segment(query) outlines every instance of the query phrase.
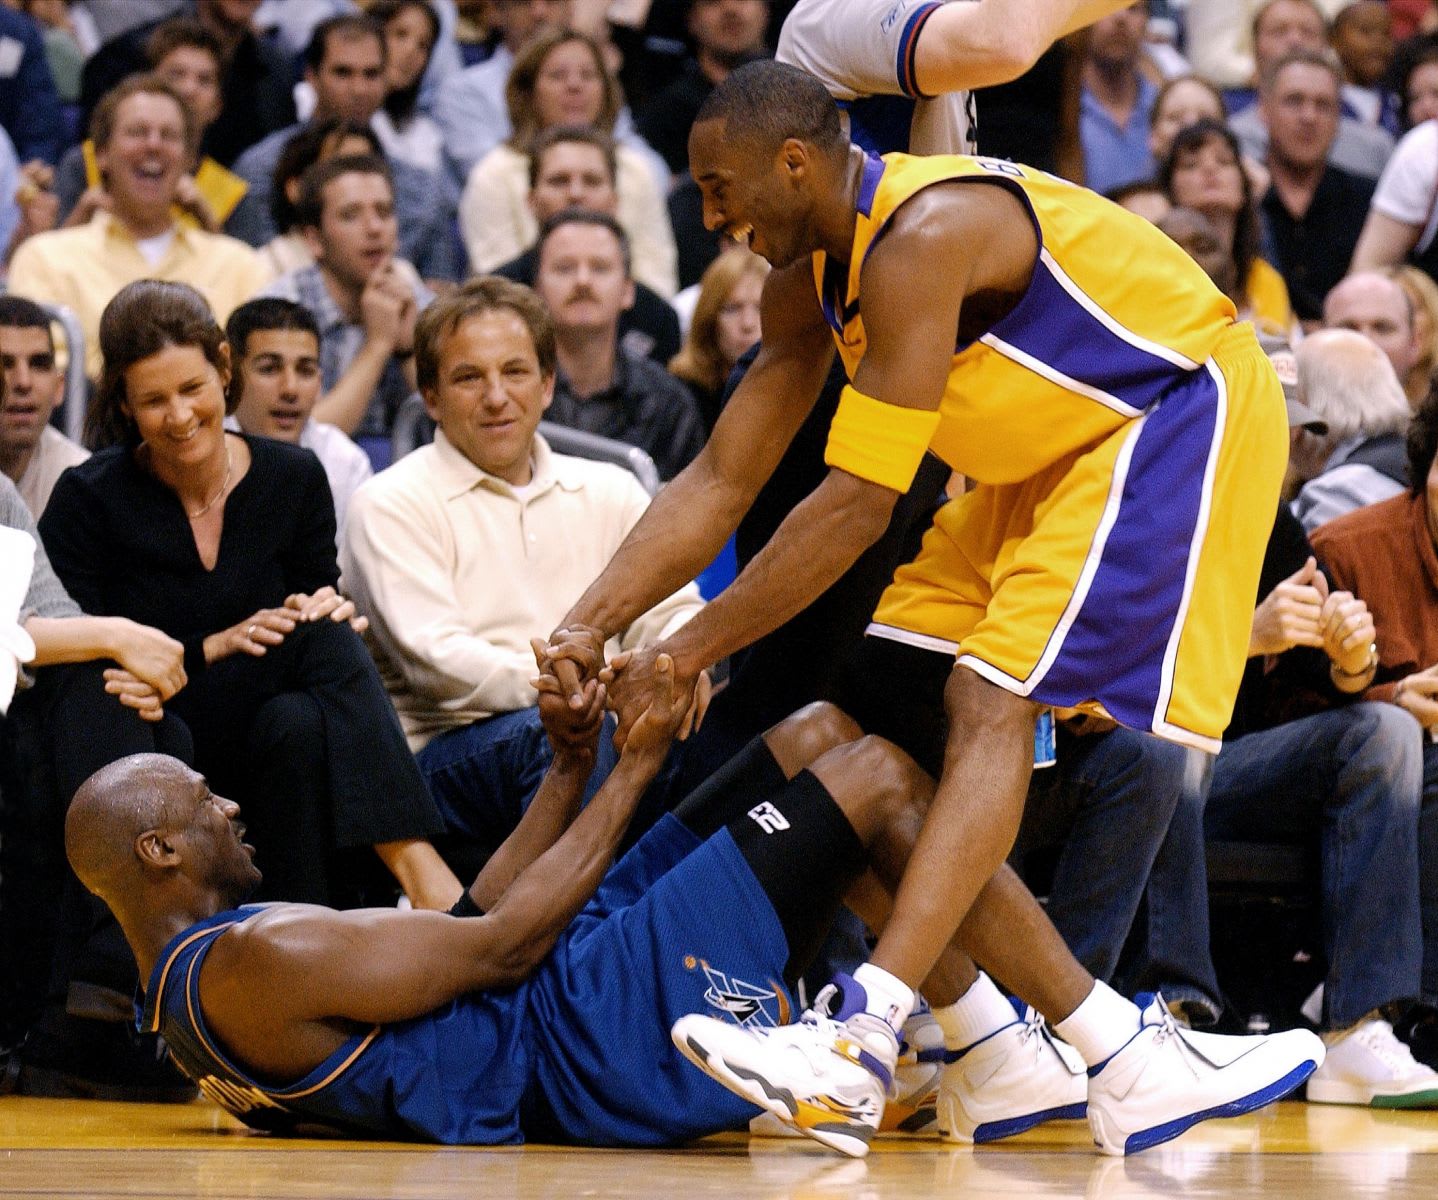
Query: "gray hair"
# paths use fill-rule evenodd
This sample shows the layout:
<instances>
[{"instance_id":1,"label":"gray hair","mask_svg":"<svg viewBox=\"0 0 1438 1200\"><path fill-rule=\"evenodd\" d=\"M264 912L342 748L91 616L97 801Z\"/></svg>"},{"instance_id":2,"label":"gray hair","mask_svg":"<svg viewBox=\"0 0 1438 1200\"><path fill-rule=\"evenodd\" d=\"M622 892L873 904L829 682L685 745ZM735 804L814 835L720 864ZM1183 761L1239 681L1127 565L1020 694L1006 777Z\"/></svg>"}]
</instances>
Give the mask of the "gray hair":
<instances>
[{"instance_id":1,"label":"gray hair","mask_svg":"<svg viewBox=\"0 0 1438 1200\"><path fill-rule=\"evenodd\" d=\"M1411 412L1405 393L1386 355L1377 345L1361 334L1349 330L1333 329L1314 332L1296 348L1299 399L1330 426L1328 434L1321 440L1329 450L1354 436L1372 437L1406 430Z\"/></svg>"}]
</instances>

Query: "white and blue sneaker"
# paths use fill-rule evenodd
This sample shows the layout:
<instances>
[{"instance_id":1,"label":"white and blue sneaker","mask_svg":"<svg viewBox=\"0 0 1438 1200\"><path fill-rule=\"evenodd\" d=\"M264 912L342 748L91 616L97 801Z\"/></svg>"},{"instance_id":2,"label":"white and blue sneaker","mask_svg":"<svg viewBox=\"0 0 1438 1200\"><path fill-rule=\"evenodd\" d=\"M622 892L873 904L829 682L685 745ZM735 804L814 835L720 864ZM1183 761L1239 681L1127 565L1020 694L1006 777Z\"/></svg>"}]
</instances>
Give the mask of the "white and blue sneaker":
<instances>
[{"instance_id":1,"label":"white and blue sneaker","mask_svg":"<svg viewBox=\"0 0 1438 1200\"><path fill-rule=\"evenodd\" d=\"M1084 1118L1090 1084L1081 1057L1070 1047L1051 1038L1042 1015L1011 996L1017 1020L962 1050L949 1052L949 1065L944 1068L938 1096L938 1120L943 1137L966 1143L985 1143L1012 1136L1051 1120Z\"/></svg>"},{"instance_id":2,"label":"white and blue sneaker","mask_svg":"<svg viewBox=\"0 0 1438 1200\"><path fill-rule=\"evenodd\" d=\"M864 1157L879 1127L898 1058L898 1039L888 1023L864 1011L866 996L862 985L842 974L821 991L797 1024L765 1029L748 1029L720 1019L694 1014L679 1019L670 1030L675 1045L686 1058L725 1087L778 1118L793 1129L851 1157Z\"/></svg>"},{"instance_id":3,"label":"white and blue sneaker","mask_svg":"<svg viewBox=\"0 0 1438 1200\"><path fill-rule=\"evenodd\" d=\"M1167 1142L1203 1120L1246 1114L1283 1097L1304 1081L1325 1059L1322 1040L1306 1029L1261 1036L1227 1036L1196 1032L1178 1027L1160 995L1144 994L1134 998L1141 1010L1139 1029L1130 1041L1103 1063L1089 1069L1087 1116L1096 1146L1109 1155L1128 1155Z\"/></svg>"}]
</instances>

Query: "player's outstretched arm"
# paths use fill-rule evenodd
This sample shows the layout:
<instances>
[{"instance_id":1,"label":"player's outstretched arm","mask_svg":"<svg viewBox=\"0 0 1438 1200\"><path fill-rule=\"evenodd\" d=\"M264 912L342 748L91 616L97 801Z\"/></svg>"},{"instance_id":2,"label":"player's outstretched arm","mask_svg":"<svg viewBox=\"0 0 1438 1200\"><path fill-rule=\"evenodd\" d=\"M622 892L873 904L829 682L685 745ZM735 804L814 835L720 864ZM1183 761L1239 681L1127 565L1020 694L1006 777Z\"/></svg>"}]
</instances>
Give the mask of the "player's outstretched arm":
<instances>
[{"instance_id":1,"label":"player's outstretched arm","mask_svg":"<svg viewBox=\"0 0 1438 1200\"><path fill-rule=\"evenodd\" d=\"M598 741L604 726L607 692L603 684L591 679L580 692L586 703L582 709L571 708L548 661L544 643L535 638L531 642L540 673L535 682L541 719L555 754L535 795L516 827L481 870L468 892L480 911L489 912L517 877L557 841L579 813L581 799L595 764Z\"/></svg>"},{"instance_id":2,"label":"player's outstretched arm","mask_svg":"<svg viewBox=\"0 0 1438 1200\"><path fill-rule=\"evenodd\" d=\"M981 0L977 3L946 3L925 23L916 46L914 71L919 88L927 95L991 86L1010 81L1025 73L1056 40L1130 4L1132 0Z\"/></svg>"},{"instance_id":3,"label":"player's outstretched arm","mask_svg":"<svg viewBox=\"0 0 1438 1200\"><path fill-rule=\"evenodd\" d=\"M668 744L686 709L673 686L655 691L655 701L636 725L619 763L596 795L557 843L522 872L487 915L463 920L434 912L375 909L341 912L308 905L278 905L226 932L211 947L200 984L204 1014L213 1031L240 1061L254 1071L278 1077L297 1077L322 1062L350 1034L369 1025L419 1017L467 993L517 985L537 967L561 933L592 895L609 866L638 801L663 762Z\"/></svg>"},{"instance_id":4,"label":"player's outstretched arm","mask_svg":"<svg viewBox=\"0 0 1438 1200\"><path fill-rule=\"evenodd\" d=\"M724 410L701 455L660 492L602 572L562 622L561 628L589 627L606 636L617 636L636 618L692 579L713 560L740 522L814 405L833 356L832 340L819 308L808 260L770 274L765 286L761 318L764 337L758 356Z\"/></svg>"}]
</instances>

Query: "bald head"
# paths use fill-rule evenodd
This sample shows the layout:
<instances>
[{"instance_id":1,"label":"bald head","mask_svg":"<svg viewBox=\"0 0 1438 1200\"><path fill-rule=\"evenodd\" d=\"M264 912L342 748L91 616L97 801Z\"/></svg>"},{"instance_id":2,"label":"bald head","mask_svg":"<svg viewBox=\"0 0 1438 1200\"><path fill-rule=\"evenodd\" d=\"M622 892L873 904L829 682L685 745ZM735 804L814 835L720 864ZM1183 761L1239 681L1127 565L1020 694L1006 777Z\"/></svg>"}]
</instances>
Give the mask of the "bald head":
<instances>
[{"instance_id":1,"label":"bald head","mask_svg":"<svg viewBox=\"0 0 1438 1200\"><path fill-rule=\"evenodd\" d=\"M260 878L252 860L253 850L243 843L238 805L212 793L203 777L175 758L156 754L139 754L122 759L97 771L78 790L66 817L65 846L71 866L84 885L107 902L123 922L125 913L183 908L199 917L239 902L254 889Z\"/></svg>"},{"instance_id":2,"label":"bald head","mask_svg":"<svg viewBox=\"0 0 1438 1200\"><path fill-rule=\"evenodd\" d=\"M136 840L145 831L169 827L186 794L192 791L200 776L177 760L160 754L137 754L117 761L97 771L78 790L68 812L65 825L65 849L71 865L81 882L92 892L106 897L119 881L138 872Z\"/></svg>"},{"instance_id":3,"label":"bald head","mask_svg":"<svg viewBox=\"0 0 1438 1200\"><path fill-rule=\"evenodd\" d=\"M1296 349L1300 400L1329 425L1328 444L1335 445L1354 436L1370 437L1405 429L1410 410L1402 387L1385 354L1370 340L1358 332L1342 329L1326 329L1311 334Z\"/></svg>"},{"instance_id":4,"label":"bald head","mask_svg":"<svg viewBox=\"0 0 1438 1200\"><path fill-rule=\"evenodd\" d=\"M1345 277L1325 297L1323 317L1325 326L1332 329L1346 329L1362 334L1379 347L1387 357L1400 381L1406 381L1420 354L1411 301L1403 288L1395 280L1377 272L1361 272Z\"/></svg>"}]
</instances>

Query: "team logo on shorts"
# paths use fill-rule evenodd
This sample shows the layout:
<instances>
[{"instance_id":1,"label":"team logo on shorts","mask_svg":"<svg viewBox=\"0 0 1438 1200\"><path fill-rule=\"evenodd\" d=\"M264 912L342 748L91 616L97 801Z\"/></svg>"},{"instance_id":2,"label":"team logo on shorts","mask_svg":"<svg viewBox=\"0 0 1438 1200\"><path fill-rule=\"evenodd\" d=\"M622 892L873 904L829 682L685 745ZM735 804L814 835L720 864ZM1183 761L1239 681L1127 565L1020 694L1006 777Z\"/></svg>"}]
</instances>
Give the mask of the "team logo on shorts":
<instances>
[{"instance_id":1,"label":"team logo on shorts","mask_svg":"<svg viewBox=\"0 0 1438 1200\"><path fill-rule=\"evenodd\" d=\"M759 986L729 975L713 967L704 960L687 954L683 962L687 970L703 970L708 984L703 997L707 1004L743 1027L757 1028L788 1024L790 1017L790 1004L779 985Z\"/></svg>"}]
</instances>

